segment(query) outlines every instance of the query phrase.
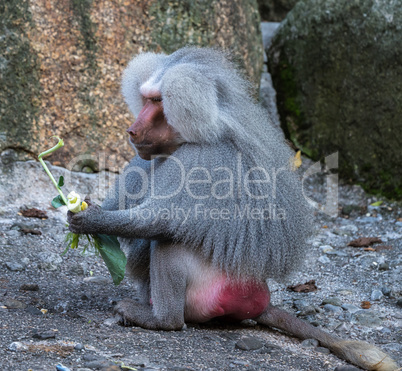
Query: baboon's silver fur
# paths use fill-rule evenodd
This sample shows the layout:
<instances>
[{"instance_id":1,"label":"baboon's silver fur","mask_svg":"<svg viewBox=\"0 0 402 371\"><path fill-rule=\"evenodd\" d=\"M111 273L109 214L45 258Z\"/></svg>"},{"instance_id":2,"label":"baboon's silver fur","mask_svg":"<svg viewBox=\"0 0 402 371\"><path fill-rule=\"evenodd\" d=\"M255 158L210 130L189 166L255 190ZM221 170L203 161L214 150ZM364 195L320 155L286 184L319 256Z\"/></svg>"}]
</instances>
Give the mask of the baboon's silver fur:
<instances>
[{"instance_id":1,"label":"baboon's silver fur","mask_svg":"<svg viewBox=\"0 0 402 371\"><path fill-rule=\"evenodd\" d=\"M69 213L70 230L76 233L100 233L117 235L128 257L127 270L139 283L139 301L123 300L115 308L125 322L153 329L176 330L182 328L187 318L191 320L192 310L196 315L198 309L187 305L186 298L192 284L201 282L207 294L216 274L221 275L221 270L236 278L254 279L258 284L270 277L281 278L296 268L304 259L307 249L307 239L311 232L311 212L303 195L301 183L297 174L291 170L290 161L294 155L287 145L278 129L271 125L268 114L251 99L249 85L239 74L224 53L209 49L185 48L170 55L145 53L134 58L124 72L122 90L128 105L136 116L142 110L143 102L140 92L161 93L166 121L179 132L183 142L171 156L159 156L151 161L146 161L137 156L127 166L101 208L89 207L86 211L75 214ZM368 343L341 340L269 304L264 312L255 319L258 323L278 328L304 339L315 338L339 356L366 369L386 371L397 370L397 365L384 353ZM284 211L286 219L241 218L235 218L236 208L263 209L271 204ZM249 192L239 186L248 170L256 167L267 170L271 182L249 183ZM227 210L231 218L197 217L196 210L200 203L204 209ZM181 213L162 214L177 207L188 213L188 217ZM251 172L250 181L263 179L260 172ZM188 175L185 186L180 189L183 172ZM208 172L215 187L213 192L210 183L206 182ZM228 173L233 173L234 182L228 182ZM268 197L258 199L251 195L264 195ZM274 173L279 175L274 186Z\"/></svg>"},{"instance_id":2,"label":"baboon's silver fur","mask_svg":"<svg viewBox=\"0 0 402 371\"><path fill-rule=\"evenodd\" d=\"M186 244L191 248L199 250L205 258L211 259L214 265L234 274L262 279L283 277L299 265L306 253L306 240L311 230L311 212L303 195L298 175L290 170L289 163L294 154L285 142L281 133L271 123L266 111L253 101L250 92L250 85L237 71L224 53L211 49L186 47L168 56L163 54L145 53L138 56L131 61L124 73L122 81L122 91L129 107L136 116L143 106L140 88L145 83L160 87L167 122L180 133L185 143L172 155L183 164L186 172L197 166L213 169L225 167L236 173L238 157L241 153L241 164L243 176L251 167L264 167L271 177L270 183L252 184L252 194L269 195L264 199L254 199L248 196L245 191L236 192L235 197L220 200L212 197L201 201L205 208L229 209L232 214L247 207L260 209L270 204L285 210L286 220L253 220L249 219L215 220L190 217L184 223L182 218L164 221L150 221L158 224L160 233L172 236L174 240ZM186 209L194 209L196 201L184 191L171 198L157 199L147 196L140 200L126 200L124 207L137 209L146 208L157 210L170 209L172 204ZM166 194L177 185L178 169L175 161L158 158L152 161L156 170L156 194ZM126 191L137 193L141 182L129 173L136 166L141 167L150 177L151 163L136 156L126 170ZM275 198L272 196L273 176L280 169L286 169L278 173ZM223 171L213 179L225 180L229 175ZM130 240L128 248L135 250L136 241ZM206 191L201 184L197 190L203 196ZM205 179L204 174L193 173L195 178ZM229 189L222 184L223 195ZM250 178L258 178L261 174L254 173ZM120 231L126 235L131 235L128 231Z\"/></svg>"}]
</instances>

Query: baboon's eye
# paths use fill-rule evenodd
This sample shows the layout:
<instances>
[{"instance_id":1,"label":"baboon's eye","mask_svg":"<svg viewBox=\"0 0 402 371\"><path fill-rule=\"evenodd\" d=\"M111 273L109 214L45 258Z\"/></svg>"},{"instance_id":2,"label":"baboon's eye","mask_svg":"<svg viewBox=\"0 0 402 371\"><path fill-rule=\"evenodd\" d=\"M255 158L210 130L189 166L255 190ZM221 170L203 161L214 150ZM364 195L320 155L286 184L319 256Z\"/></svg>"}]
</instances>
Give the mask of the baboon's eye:
<instances>
[{"instance_id":1,"label":"baboon's eye","mask_svg":"<svg viewBox=\"0 0 402 371\"><path fill-rule=\"evenodd\" d=\"M150 101L157 102L161 102L162 101L162 97L154 97L150 98L152 100Z\"/></svg>"}]
</instances>

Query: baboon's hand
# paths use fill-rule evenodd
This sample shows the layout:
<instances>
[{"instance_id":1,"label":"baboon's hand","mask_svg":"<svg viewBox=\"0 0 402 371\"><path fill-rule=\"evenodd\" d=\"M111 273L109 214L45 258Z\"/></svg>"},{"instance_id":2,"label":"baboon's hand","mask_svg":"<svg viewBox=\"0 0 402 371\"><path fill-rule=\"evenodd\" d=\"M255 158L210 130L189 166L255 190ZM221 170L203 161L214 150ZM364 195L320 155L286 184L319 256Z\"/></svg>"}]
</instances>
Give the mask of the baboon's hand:
<instances>
[{"instance_id":1,"label":"baboon's hand","mask_svg":"<svg viewBox=\"0 0 402 371\"><path fill-rule=\"evenodd\" d=\"M104 213L100 207L90 204L86 210L76 213L68 212L67 216L67 220L69 224L69 230L74 233L79 234L95 234L101 232L101 226L103 218Z\"/></svg>"}]
</instances>

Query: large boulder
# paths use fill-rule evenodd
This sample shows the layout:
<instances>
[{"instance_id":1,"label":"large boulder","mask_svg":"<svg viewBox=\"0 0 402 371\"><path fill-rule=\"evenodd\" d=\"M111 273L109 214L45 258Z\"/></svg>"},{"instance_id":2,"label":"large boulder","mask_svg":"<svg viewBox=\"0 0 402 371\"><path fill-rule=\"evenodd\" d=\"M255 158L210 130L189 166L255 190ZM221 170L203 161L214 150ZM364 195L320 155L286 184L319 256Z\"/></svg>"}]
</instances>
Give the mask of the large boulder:
<instances>
[{"instance_id":1,"label":"large boulder","mask_svg":"<svg viewBox=\"0 0 402 371\"><path fill-rule=\"evenodd\" d=\"M231 50L252 80L258 85L263 62L262 42L259 30L259 17L256 0L165 1L161 0L91 1L8 0L0 2L0 145L1 159L7 162L18 159L36 158L39 153L55 144L56 140L50 138L53 134L63 138L66 146L48 158L55 164L79 170L118 170L134 155L127 141L125 130L133 120L124 103L120 93L120 78L124 68L133 55L146 50L171 52L180 47L190 44L205 46L218 46Z\"/></svg>"},{"instance_id":2,"label":"large boulder","mask_svg":"<svg viewBox=\"0 0 402 371\"><path fill-rule=\"evenodd\" d=\"M269 67L277 93L278 105L282 125L288 137L307 154L316 159L339 150L339 173L344 179L359 183L368 191L385 195L392 198L402 198L402 45L402 8L399 1L379 0L300 0L278 29L268 52Z\"/></svg>"}]
</instances>

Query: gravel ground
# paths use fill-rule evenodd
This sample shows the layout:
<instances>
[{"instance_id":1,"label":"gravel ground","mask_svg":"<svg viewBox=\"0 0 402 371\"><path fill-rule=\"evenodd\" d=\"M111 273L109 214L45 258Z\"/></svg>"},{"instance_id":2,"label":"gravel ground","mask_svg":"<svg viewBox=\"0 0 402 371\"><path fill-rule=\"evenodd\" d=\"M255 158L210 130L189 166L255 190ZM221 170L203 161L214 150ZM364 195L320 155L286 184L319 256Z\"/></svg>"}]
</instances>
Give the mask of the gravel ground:
<instances>
[{"instance_id":1,"label":"gravel ground","mask_svg":"<svg viewBox=\"0 0 402 371\"><path fill-rule=\"evenodd\" d=\"M0 172L1 197L0 202L0 370L56 370L56 365L60 363L72 370L119 370L122 365L141 370L329 370L348 365L324 349L247 321L237 325L214 323L191 325L181 332L150 331L139 328L126 328L119 325L113 315L113 305L122 298L135 295L135 289L126 278L118 288L114 286L100 258L91 253L83 255L76 251L69 251L65 256L59 257L64 249L65 211L52 209L48 201L56 194L39 164L35 162L3 163ZM402 365L402 347L401 343L402 307L401 273L402 223L401 204L385 201L379 206L370 206L377 198L367 195L357 186L340 185L339 190L339 207L337 217L330 217L320 212L316 213L316 232L311 241L312 248L307 257L305 267L287 282L270 284L274 303L328 331L338 333L341 337L364 340L379 345ZM70 180L67 170L51 167L56 176L63 174L67 177L66 189L91 194L96 200L103 197L105 185L113 179L113 173L87 174L73 173ZM325 200L325 173L309 178L306 191L316 202ZM319 290L308 293L299 293L287 290L287 285L307 282L314 279ZM360 237L378 237L383 241L368 248L347 247L349 242ZM29 218L21 215L21 209L32 207L46 211L48 219Z\"/></svg>"}]
</instances>

